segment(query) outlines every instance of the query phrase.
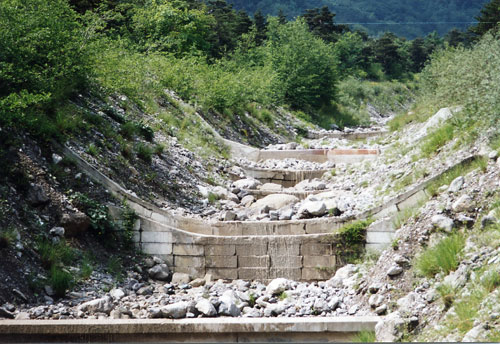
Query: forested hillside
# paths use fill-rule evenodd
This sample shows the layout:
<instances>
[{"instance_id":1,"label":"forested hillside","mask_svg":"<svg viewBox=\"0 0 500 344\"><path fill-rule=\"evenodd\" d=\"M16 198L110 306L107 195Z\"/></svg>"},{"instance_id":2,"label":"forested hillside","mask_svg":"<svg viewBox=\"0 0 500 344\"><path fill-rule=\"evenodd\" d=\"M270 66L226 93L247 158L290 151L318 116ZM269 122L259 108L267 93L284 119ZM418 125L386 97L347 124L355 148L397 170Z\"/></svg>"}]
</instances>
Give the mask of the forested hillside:
<instances>
[{"instance_id":1,"label":"forested hillside","mask_svg":"<svg viewBox=\"0 0 500 344\"><path fill-rule=\"evenodd\" d=\"M403 25L388 25L376 24L352 25L353 28L364 28L369 34L376 35L389 31L409 39L419 36L424 36L431 32L436 31L440 34L444 34L454 28L464 29L469 25L457 23L474 21L474 17L478 15L481 8L487 1L483 0L454 0L446 1L440 0L436 1L430 0L421 1L411 0L390 0L384 1L362 0L316 0L312 1L298 0L280 0L276 1L266 0L229 0L238 9L243 9L250 13L260 10L265 14L277 15L281 11L289 18L301 15L305 10L317 7L328 6L336 15L335 22L344 23L415 23Z\"/></svg>"}]
</instances>

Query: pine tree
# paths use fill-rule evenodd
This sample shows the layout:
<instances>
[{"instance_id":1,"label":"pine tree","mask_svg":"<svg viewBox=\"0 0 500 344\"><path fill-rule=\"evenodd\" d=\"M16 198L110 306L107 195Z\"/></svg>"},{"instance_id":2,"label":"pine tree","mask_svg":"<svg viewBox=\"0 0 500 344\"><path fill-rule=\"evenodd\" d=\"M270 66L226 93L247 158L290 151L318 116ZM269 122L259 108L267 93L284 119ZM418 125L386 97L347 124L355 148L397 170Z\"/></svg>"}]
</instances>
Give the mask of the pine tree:
<instances>
[{"instance_id":1,"label":"pine tree","mask_svg":"<svg viewBox=\"0 0 500 344\"><path fill-rule=\"evenodd\" d=\"M500 22L500 0L492 0L488 3L481 10L480 15L474 18L478 21L478 24L469 28L469 31L476 35L480 37L486 33L491 30L497 30Z\"/></svg>"}]
</instances>

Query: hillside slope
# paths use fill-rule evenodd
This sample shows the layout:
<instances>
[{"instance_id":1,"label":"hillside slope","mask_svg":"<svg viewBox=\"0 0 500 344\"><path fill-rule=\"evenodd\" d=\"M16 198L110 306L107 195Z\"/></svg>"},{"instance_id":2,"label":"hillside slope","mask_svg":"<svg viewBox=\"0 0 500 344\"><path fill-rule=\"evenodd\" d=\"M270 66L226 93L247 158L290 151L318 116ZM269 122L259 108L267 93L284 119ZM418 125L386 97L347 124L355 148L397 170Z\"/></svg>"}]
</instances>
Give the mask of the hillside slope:
<instances>
[{"instance_id":1,"label":"hillside slope","mask_svg":"<svg viewBox=\"0 0 500 344\"><path fill-rule=\"evenodd\" d=\"M456 0L450 1L419 1L409 0L397 1L393 0L382 2L378 1L362 0L351 1L347 0L318 0L314 1L286 0L273 1L265 0L253 0L249 1L237 0L229 0L239 9L243 9L251 13L260 10L266 14L277 15L280 10L290 18L300 15L307 9L325 6L329 7L336 15L335 21L341 23L377 23L373 25L362 24L358 25L352 25L353 28L362 28L366 30L372 35L377 35L389 31L410 39L420 36L424 36L434 31L444 34L455 27L462 29L466 28L469 24L459 24L463 22L472 22L487 0L473 1ZM411 23L412 24L384 25L378 23Z\"/></svg>"}]
</instances>

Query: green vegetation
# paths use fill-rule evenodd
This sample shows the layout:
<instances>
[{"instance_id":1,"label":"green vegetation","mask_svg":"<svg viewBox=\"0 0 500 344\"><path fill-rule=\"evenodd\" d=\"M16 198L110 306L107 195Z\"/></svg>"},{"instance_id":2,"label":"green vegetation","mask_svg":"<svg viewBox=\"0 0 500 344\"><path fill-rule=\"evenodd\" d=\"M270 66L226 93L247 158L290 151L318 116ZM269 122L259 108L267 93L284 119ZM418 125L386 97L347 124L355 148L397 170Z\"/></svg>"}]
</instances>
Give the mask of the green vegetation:
<instances>
[{"instance_id":1,"label":"green vegetation","mask_svg":"<svg viewBox=\"0 0 500 344\"><path fill-rule=\"evenodd\" d=\"M376 342L376 338L375 333L374 331L370 331L364 330L357 333L357 334L354 341L360 343L372 343Z\"/></svg>"},{"instance_id":2,"label":"green vegetation","mask_svg":"<svg viewBox=\"0 0 500 344\"><path fill-rule=\"evenodd\" d=\"M423 275L429 277L433 277L436 273L443 272L446 276L450 271L454 271L457 267L459 263L459 255L464 247L465 241L461 234L454 234L443 239L434 246L426 249L416 258L415 266L418 272Z\"/></svg>"},{"instance_id":3,"label":"green vegetation","mask_svg":"<svg viewBox=\"0 0 500 344\"><path fill-rule=\"evenodd\" d=\"M437 195L439 187L444 185L448 185L455 179L460 176L462 176L476 169L480 169L483 173L486 169L487 165L487 159L483 157L479 157L454 167L444 173L437 179L427 186L426 189L431 196Z\"/></svg>"},{"instance_id":4,"label":"green vegetation","mask_svg":"<svg viewBox=\"0 0 500 344\"><path fill-rule=\"evenodd\" d=\"M13 227L8 227L0 230L0 249L9 247L13 244L16 239L16 232Z\"/></svg>"},{"instance_id":5,"label":"green vegetation","mask_svg":"<svg viewBox=\"0 0 500 344\"><path fill-rule=\"evenodd\" d=\"M74 284L74 279L71 273L63 268L53 265L50 271L49 279L49 283L57 297L63 297L65 294L67 289L70 289Z\"/></svg>"},{"instance_id":6,"label":"green vegetation","mask_svg":"<svg viewBox=\"0 0 500 344\"><path fill-rule=\"evenodd\" d=\"M366 230L371 223L373 223L373 219L367 219L365 220L358 220L354 222L348 224L339 229L336 233L347 243L354 244L358 243L363 242L366 235Z\"/></svg>"},{"instance_id":7,"label":"green vegetation","mask_svg":"<svg viewBox=\"0 0 500 344\"><path fill-rule=\"evenodd\" d=\"M107 206L89 198L87 195L77 192L69 196L74 205L83 210L89 217L91 221L91 227L96 234L100 236L108 236L112 235L115 225L111 217Z\"/></svg>"}]
</instances>

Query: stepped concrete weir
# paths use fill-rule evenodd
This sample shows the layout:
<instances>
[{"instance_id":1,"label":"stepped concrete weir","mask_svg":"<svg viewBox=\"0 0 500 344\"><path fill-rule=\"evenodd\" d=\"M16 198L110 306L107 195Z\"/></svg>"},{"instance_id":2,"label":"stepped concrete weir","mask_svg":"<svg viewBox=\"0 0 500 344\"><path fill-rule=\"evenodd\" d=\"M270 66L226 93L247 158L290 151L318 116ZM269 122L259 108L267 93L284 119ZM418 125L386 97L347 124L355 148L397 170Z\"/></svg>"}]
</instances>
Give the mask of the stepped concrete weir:
<instances>
[{"instance_id":1,"label":"stepped concrete weir","mask_svg":"<svg viewBox=\"0 0 500 344\"><path fill-rule=\"evenodd\" d=\"M126 201L139 217L134 228L133 236L135 241L144 253L156 255L166 260L173 271L188 273L194 277L202 277L209 272L214 278L260 280L265 280L281 277L297 280L327 280L348 260L349 256L360 252L367 248L380 249L390 244L394 233L394 227L390 219L403 210L414 207L429 197L425 191L426 187L449 169L428 179L379 206L353 217L328 217L300 220L278 221L208 221L194 218L178 216L145 201L131 194L92 166L69 148L63 148L64 154L72 159L89 176L104 186L117 197ZM366 242L355 245L345 242L338 232L343 226L353 221L368 218L379 219L367 229ZM474 160L476 156L470 156L450 168ZM113 211L119 219L119 212L116 208Z\"/></svg>"},{"instance_id":2,"label":"stepped concrete weir","mask_svg":"<svg viewBox=\"0 0 500 344\"><path fill-rule=\"evenodd\" d=\"M134 342L172 343L179 342L278 342L340 342L355 341L357 333L364 331L374 331L375 325L382 319L373 315L363 317L325 317L291 318L204 318L175 320L159 319L137 320L139 319L118 320L0 320L0 343L54 343L69 342L73 343Z\"/></svg>"}]
</instances>

